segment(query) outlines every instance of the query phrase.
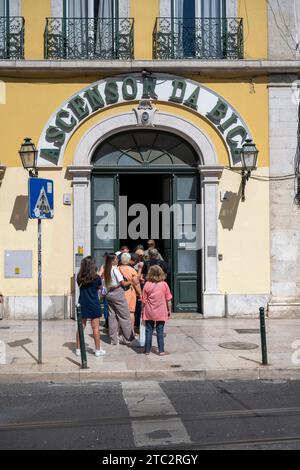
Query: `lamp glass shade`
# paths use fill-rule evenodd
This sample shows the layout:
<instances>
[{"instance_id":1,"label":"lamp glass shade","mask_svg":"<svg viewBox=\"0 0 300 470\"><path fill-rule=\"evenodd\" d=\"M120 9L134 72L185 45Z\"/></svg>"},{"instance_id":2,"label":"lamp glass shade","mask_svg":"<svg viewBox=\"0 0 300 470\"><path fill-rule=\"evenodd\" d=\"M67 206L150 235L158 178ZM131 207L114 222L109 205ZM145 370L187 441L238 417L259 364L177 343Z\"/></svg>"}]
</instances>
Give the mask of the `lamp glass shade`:
<instances>
[{"instance_id":1,"label":"lamp glass shade","mask_svg":"<svg viewBox=\"0 0 300 470\"><path fill-rule=\"evenodd\" d=\"M33 142L28 138L26 138L21 146L20 150L19 152L24 169L35 169L37 166L37 156L38 152Z\"/></svg>"},{"instance_id":2,"label":"lamp glass shade","mask_svg":"<svg viewBox=\"0 0 300 470\"><path fill-rule=\"evenodd\" d=\"M243 166L245 170L250 171L256 168L257 165L258 151L256 147L255 143L250 140L247 140L245 144L243 146L243 150L241 154Z\"/></svg>"}]
</instances>

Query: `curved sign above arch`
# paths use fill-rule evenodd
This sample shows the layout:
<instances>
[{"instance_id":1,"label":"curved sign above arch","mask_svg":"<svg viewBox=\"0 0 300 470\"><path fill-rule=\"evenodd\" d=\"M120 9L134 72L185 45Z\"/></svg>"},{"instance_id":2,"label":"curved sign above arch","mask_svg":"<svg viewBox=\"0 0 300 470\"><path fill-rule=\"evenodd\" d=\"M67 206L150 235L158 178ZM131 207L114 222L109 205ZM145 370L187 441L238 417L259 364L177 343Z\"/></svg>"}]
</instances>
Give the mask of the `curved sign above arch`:
<instances>
[{"instance_id":1,"label":"curved sign above arch","mask_svg":"<svg viewBox=\"0 0 300 470\"><path fill-rule=\"evenodd\" d=\"M176 104L192 110L209 121L221 136L227 146L232 166L240 164L242 146L246 139L251 137L251 133L239 113L221 96L197 82L180 77L164 74L152 74L146 77L139 74L133 74L129 76L118 76L98 81L83 89L62 104L60 108L56 110L42 131L38 145L39 151L38 166L62 166L64 151L68 142L78 127L92 115L102 110L120 103L133 102L148 99Z\"/></svg>"}]
</instances>

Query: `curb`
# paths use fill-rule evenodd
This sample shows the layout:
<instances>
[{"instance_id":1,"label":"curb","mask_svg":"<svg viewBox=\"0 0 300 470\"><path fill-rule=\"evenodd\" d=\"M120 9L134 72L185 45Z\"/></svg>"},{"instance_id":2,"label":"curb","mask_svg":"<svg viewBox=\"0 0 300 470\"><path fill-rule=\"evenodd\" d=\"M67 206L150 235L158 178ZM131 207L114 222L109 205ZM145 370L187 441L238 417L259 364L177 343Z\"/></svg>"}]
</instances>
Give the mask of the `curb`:
<instances>
[{"instance_id":1,"label":"curb","mask_svg":"<svg viewBox=\"0 0 300 470\"><path fill-rule=\"evenodd\" d=\"M11 373L0 374L0 384L11 383L38 383L42 382L65 383L77 384L84 383L106 381L148 381L152 380L163 381L177 381L200 380L206 380L210 381L217 380L292 380L300 380L300 368L296 369L272 369L267 366L249 370L241 369L226 370L218 369L206 370L202 369L170 371L162 370L149 370L145 371L141 370L113 371L94 372L89 370L80 370L76 373L42 372L38 372L25 374Z\"/></svg>"}]
</instances>

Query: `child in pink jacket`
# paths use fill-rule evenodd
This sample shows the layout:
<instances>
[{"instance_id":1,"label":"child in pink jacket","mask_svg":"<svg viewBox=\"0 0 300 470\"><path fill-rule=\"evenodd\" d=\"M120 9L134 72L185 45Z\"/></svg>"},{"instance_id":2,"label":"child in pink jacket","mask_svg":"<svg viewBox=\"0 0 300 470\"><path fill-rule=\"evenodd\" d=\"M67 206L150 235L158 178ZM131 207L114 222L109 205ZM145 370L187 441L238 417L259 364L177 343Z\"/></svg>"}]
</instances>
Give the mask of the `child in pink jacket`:
<instances>
[{"instance_id":1,"label":"child in pink jacket","mask_svg":"<svg viewBox=\"0 0 300 470\"><path fill-rule=\"evenodd\" d=\"M152 347L152 340L154 328L154 324L156 323L157 340L159 355L163 356L166 354L164 347L164 326L171 314L171 303L172 295L168 285L165 281L166 276L161 267L156 265L150 267L147 275L142 297L143 307L142 317L146 325L145 354L149 355Z\"/></svg>"}]
</instances>

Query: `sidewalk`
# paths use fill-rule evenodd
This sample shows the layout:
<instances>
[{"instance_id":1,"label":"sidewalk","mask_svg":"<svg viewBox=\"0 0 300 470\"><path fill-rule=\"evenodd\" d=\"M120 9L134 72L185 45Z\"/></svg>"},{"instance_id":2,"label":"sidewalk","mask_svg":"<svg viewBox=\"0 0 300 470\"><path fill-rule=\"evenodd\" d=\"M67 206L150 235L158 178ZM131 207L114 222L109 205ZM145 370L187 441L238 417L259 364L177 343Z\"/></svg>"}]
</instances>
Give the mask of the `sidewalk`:
<instances>
[{"instance_id":1,"label":"sidewalk","mask_svg":"<svg viewBox=\"0 0 300 470\"><path fill-rule=\"evenodd\" d=\"M269 366L261 366L260 332L237 333L236 329L259 329L259 319L212 319L208 320L172 319L166 326L166 350L171 354L161 358L154 352L149 356L145 356L140 348L121 345L111 346L106 332L101 326L102 347L108 352L105 357L96 358L93 354L94 346L89 323L85 335L87 347L88 370L80 370L80 359L75 356L75 339L76 321L43 321L43 365L37 365L37 321L0 321L0 340L6 344L6 365L0 365L0 382L36 382L43 381L66 382L83 382L88 381L146 379L157 380L205 379L209 380L226 379L266 379L300 379L300 321L267 319ZM229 342L241 342L259 346L255 349L247 350L224 349L218 345ZM156 337L154 337L153 351L156 351ZM298 350L291 345L298 340ZM292 361L293 352L299 364Z\"/></svg>"}]
</instances>

